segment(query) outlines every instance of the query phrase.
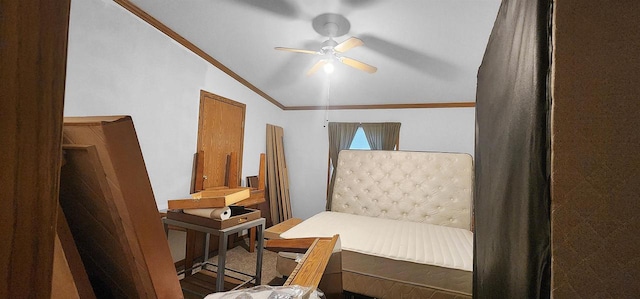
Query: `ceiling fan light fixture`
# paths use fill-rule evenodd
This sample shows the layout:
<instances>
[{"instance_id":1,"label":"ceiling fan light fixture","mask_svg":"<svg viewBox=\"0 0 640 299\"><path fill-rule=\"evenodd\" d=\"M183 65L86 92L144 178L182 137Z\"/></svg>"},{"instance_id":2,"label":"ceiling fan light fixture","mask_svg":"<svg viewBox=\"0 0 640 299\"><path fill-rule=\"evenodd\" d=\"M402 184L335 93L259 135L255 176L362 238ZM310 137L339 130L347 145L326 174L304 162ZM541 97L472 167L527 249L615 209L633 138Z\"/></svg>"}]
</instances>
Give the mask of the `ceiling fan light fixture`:
<instances>
[{"instance_id":1,"label":"ceiling fan light fixture","mask_svg":"<svg viewBox=\"0 0 640 299\"><path fill-rule=\"evenodd\" d=\"M324 72L327 74L332 74L334 72L335 68L334 63L330 61L331 62L326 63L323 67Z\"/></svg>"}]
</instances>

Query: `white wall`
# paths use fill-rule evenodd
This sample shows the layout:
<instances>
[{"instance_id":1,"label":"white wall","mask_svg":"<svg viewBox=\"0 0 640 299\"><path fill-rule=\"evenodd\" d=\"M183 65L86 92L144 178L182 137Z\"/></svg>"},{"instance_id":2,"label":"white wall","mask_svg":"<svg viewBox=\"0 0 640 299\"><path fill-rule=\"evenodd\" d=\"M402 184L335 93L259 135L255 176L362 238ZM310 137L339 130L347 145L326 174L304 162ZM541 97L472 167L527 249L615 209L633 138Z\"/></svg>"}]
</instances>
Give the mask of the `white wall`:
<instances>
[{"instance_id":1,"label":"white wall","mask_svg":"<svg viewBox=\"0 0 640 299\"><path fill-rule=\"evenodd\" d=\"M400 139L400 150L457 152L474 154L475 120L475 108L440 108L438 109L404 109L382 110L336 110L328 112L328 119L332 122L401 122ZM300 218L307 218L318 212L323 211L325 207L326 194L328 147L328 132L324 125L325 111L286 111L287 124L285 130L285 138L286 156L290 182L290 192L293 215Z\"/></svg>"},{"instance_id":2,"label":"white wall","mask_svg":"<svg viewBox=\"0 0 640 299\"><path fill-rule=\"evenodd\" d=\"M167 200L188 196L192 169L192 157L196 150L199 95L201 89L247 104L242 177L258 174L259 153L265 152L266 123L284 127L287 164L289 169L291 201L294 217L307 218L324 209L327 173L328 137L324 125L325 111L283 111L186 49L110 0L72 0L69 36L65 107L65 116L104 115L127 114L133 118L159 210L167 207ZM449 108L444 109L345 110L328 111L329 121L368 122L396 121L401 123L400 148L406 150L442 151L474 153L474 108Z\"/></svg>"},{"instance_id":3,"label":"white wall","mask_svg":"<svg viewBox=\"0 0 640 299\"><path fill-rule=\"evenodd\" d=\"M246 104L245 138L242 176L257 175L259 154L265 151L265 123L280 124L284 112L177 43L110 0L73 0L71 7L65 104L65 116L107 115L132 115L159 210L167 207L167 200L189 196L193 154L196 150L199 101L200 89L205 90Z\"/></svg>"}]
</instances>

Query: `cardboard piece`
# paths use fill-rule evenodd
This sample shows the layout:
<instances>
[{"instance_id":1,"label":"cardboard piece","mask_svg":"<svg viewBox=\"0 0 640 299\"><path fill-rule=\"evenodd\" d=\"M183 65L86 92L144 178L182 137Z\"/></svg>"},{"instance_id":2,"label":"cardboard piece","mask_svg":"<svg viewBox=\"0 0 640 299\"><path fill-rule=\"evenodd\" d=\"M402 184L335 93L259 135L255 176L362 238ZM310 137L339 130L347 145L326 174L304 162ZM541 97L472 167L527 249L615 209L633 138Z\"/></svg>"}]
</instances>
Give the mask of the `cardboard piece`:
<instances>
[{"instance_id":1,"label":"cardboard piece","mask_svg":"<svg viewBox=\"0 0 640 299\"><path fill-rule=\"evenodd\" d=\"M158 211L131 116L108 116L106 117L68 117L64 119L63 136L63 144L76 144L95 145L95 149L103 168L109 191L112 197L109 201L113 206L108 210L102 210L92 214L96 217L95 221L99 222L103 220L110 221L115 225L122 226L123 230L113 234L113 238L120 241L133 257L135 268L133 272L124 271L140 278L129 282L137 289L137 297L154 298L184 298L181 290L161 220L158 216ZM122 261L112 265L114 269L131 267L130 263ZM116 261L122 257L114 257ZM104 245L115 246L110 243ZM86 197L87 201L92 197Z\"/></svg>"}]
</instances>

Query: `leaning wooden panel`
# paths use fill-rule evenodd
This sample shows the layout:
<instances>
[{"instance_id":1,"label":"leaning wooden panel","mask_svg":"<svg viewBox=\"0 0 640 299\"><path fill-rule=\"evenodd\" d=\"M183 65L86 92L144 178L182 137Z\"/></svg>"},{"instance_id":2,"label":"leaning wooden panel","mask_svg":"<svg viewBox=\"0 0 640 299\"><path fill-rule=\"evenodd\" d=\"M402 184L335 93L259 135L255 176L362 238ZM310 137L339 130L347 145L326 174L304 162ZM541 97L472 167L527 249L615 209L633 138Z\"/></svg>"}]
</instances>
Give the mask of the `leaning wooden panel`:
<instances>
[{"instance_id":1,"label":"leaning wooden panel","mask_svg":"<svg viewBox=\"0 0 640 299\"><path fill-rule=\"evenodd\" d=\"M78 299L82 298L79 293L67 260L59 238L56 234L54 246L54 252L53 267L51 287L51 299Z\"/></svg>"},{"instance_id":2,"label":"leaning wooden panel","mask_svg":"<svg viewBox=\"0 0 640 299\"><path fill-rule=\"evenodd\" d=\"M141 273L146 272L151 281L151 288L145 285L145 289L150 297L169 298L183 298L182 294L161 220L158 216L158 211L142 154L132 120L129 116L85 117L64 118L63 142L73 144L91 144L95 145L106 175L115 203L119 208L120 217L131 222L131 229L125 229L126 237L137 241L138 245L131 248L134 254L140 254L140 258L136 260L141 267Z\"/></svg>"},{"instance_id":3,"label":"leaning wooden panel","mask_svg":"<svg viewBox=\"0 0 640 299\"><path fill-rule=\"evenodd\" d=\"M52 280L52 287L51 298L63 298L61 299L78 298L89 299L96 298L74 240L62 208L58 204L58 211L56 233L56 242L54 252L54 270Z\"/></svg>"},{"instance_id":4,"label":"leaning wooden panel","mask_svg":"<svg viewBox=\"0 0 640 299\"><path fill-rule=\"evenodd\" d=\"M70 1L23 0L19 1L0 1L0 141L0 237L0 298L50 298L55 233L54 233L60 164L61 137L66 65Z\"/></svg>"},{"instance_id":5,"label":"leaning wooden panel","mask_svg":"<svg viewBox=\"0 0 640 299\"><path fill-rule=\"evenodd\" d=\"M238 157L237 168L239 170L235 179L238 186L241 175L242 165L245 115L246 105L205 91L201 91L199 113L198 130L197 151L204 151L203 168L202 176L207 178L203 180L203 189L209 189L213 187L226 186L227 169L226 167L227 156L232 152L236 152Z\"/></svg>"},{"instance_id":6,"label":"leaning wooden panel","mask_svg":"<svg viewBox=\"0 0 640 299\"><path fill-rule=\"evenodd\" d=\"M131 239L126 237L125 227L133 227L127 217L120 217L123 206L118 207L115 203L95 147L91 145L64 145L63 149L66 162L61 172L60 203L65 214L75 242L96 293L103 294L110 294L114 297L146 297L145 285L151 286L151 281L148 275L140 271L136 264L136 258L131 247L139 247L135 238Z\"/></svg>"}]
</instances>

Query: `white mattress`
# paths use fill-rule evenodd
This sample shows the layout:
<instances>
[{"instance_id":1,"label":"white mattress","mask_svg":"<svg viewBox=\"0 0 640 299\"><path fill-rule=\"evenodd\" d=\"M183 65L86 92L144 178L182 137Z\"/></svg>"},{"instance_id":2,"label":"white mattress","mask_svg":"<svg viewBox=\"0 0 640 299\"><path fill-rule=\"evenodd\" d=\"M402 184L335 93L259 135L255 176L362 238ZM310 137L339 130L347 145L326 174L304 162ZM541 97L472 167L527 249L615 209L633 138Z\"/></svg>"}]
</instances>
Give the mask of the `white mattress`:
<instances>
[{"instance_id":1,"label":"white mattress","mask_svg":"<svg viewBox=\"0 0 640 299\"><path fill-rule=\"evenodd\" d=\"M387 258L468 271L472 271L473 259L473 236L470 231L463 229L416 222L394 220L327 211L318 214L306 220L280 235L285 239L308 237L331 237L336 234L340 235L342 249Z\"/></svg>"}]
</instances>

